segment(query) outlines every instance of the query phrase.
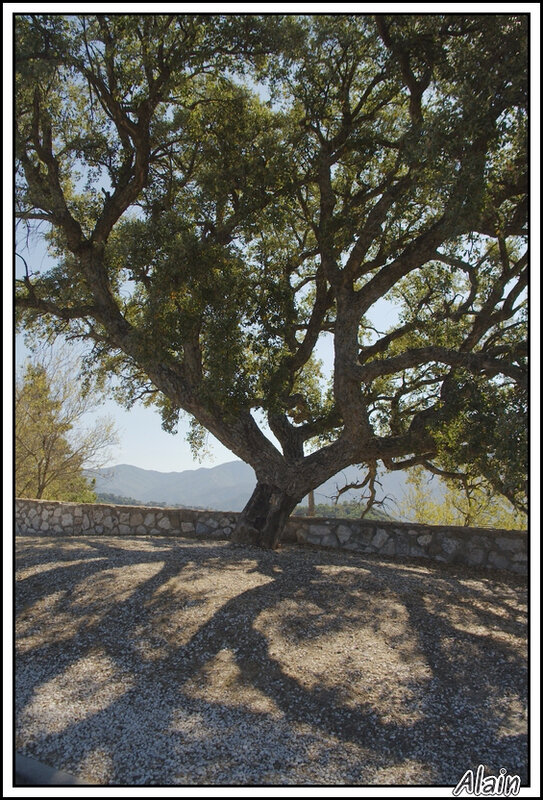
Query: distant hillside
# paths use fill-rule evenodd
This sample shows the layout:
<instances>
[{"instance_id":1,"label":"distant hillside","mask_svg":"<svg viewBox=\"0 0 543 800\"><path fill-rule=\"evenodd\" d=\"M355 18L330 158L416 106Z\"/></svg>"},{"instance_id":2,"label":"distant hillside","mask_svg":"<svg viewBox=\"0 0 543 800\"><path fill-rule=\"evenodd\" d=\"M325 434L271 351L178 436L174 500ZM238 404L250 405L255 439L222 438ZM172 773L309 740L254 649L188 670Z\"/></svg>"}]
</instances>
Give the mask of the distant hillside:
<instances>
[{"instance_id":1,"label":"distant hillside","mask_svg":"<svg viewBox=\"0 0 543 800\"><path fill-rule=\"evenodd\" d=\"M242 511L256 484L256 477L252 468L243 462L235 460L215 467L166 473L123 464L110 467L91 477L95 478L95 492L100 495L114 495L124 498L133 498L141 503L150 504L157 503L231 511ZM315 493L315 504L329 504L339 488L360 478L360 471L355 467L349 467L317 489ZM378 493L378 499L388 496L392 500L386 509L392 517L396 515L394 501L400 501L404 493L406 477L401 471L382 475L382 488ZM361 493L349 490L341 498L341 502L358 499Z\"/></svg>"},{"instance_id":2,"label":"distant hillside","mask_svg":"<svg viewBox=\"0 0 543 800\"><path fill-rule=\"evenodd\" d=\"M127 497L105 492L96 492L96 501L99 503L119 505L144 505L143 502L131 497Z\"/></svg>"},{"instance_id":3,"label":"distant hillside","mask_svg":"<svg viewBox=\"0 0 543 800\"><path fill-rule=\"evenodd\" d=\"M127 497L105 492L96 493L96 503L118 505L141 506L145 506L149 504L131 497ZM186 508L185 505L178 503L167 503L163 501L159 501L153 500L151 505L159 507L167 507ZM197 506L193 506L193 508L202 508Z\"/></svg>"},{"instance_id":4,"label":"distant hillside","mask_svg":"<svg viewBox=\"0 0 543 800\"><path fill-rule=\"evenodd\" d=\"M243 508L256 482L255 472L249 466L240 461L233 461L216 467L165 473L153 470L147 470L129 465L117 465L92 475L96 480L94 489L97 494L107 494L134 498L143 503L164 503L168 505L182 505L188 507L200 507L221 510L237 511Z\"/></svg>"},{"instance_id":5,"label":"distant hillside","mask_svg":"<svg viewBox=\"0 0 543 800\"><path fill-rule=\"evenodd\" d=\"M315 505L313 516L318 517L353 519L360 519L362 512L365 508L365 503L356 501L325 504L319 503ZM387 513L374 506L364 515L367 520L390 520L394 517L391 511ZM295 516L306 516L308 510L306 502L305 506L300 503L292 514Z\"/></svg>"}]
</instances>

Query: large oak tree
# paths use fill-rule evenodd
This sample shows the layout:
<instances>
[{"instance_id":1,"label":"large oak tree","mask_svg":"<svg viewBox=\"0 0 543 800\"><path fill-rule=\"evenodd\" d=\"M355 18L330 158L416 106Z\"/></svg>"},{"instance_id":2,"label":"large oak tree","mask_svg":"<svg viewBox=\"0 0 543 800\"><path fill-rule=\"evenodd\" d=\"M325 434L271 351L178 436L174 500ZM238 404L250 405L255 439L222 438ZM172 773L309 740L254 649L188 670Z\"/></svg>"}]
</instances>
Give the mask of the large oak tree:
<instances>
[{"instance_id":1,"label":"large oak tree","mask_svg":"<svg viewBox=\"0 0 543 800\"><path fill-rule=\"evenodd\" d=\"M523 427L526 378L526 189L527 17L522 15L146 15L21 15L16 17L16 214L22 225L45 223L56 266L44 273L31 265L18 281L17 304L23 324L38 334L51 330L89 341L92 368L115 378L117 394L128 404L142 398L160 407L166 428L173 430L182 411L255 469L258 483L232 538L276 547L288 515L308 492L351 463L365 466L370 490L379 465L396 470L416 464L443 469L451 458L480 472L517 505L523 496L522 444L501 445L497 429L507 422L513 438ZM330 381L319 375L318 346L324 336L334 337L334 367ZM375 330L371 313L384 297L398 309L387 331Z\"/></svg>"}]
</instances>

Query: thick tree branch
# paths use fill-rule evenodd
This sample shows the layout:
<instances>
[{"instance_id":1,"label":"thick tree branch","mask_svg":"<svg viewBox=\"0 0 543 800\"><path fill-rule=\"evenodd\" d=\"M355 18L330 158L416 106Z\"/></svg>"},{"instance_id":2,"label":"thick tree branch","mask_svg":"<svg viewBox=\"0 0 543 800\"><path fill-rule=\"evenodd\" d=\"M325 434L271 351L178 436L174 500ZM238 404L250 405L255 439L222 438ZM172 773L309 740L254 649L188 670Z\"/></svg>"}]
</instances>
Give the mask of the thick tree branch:
<instances>
[{"instance_id":1,"label":"thick tree branch","mask_svg":"<svg viewBox=\"0 0 543 800\"><path fill-rule=\"evenodd\" d=\"M409 349L399 355L355 367L357 378L362 382L367 384L379 377L386 375L397 374L407 369L434 362L467 369L477 373L483 373L492 376L500 374L511 378L524 385L528 379L525 371L508 360L493 358L486 352L460 352L437 346L426 347Z\"/></svg>"}]
</instances>

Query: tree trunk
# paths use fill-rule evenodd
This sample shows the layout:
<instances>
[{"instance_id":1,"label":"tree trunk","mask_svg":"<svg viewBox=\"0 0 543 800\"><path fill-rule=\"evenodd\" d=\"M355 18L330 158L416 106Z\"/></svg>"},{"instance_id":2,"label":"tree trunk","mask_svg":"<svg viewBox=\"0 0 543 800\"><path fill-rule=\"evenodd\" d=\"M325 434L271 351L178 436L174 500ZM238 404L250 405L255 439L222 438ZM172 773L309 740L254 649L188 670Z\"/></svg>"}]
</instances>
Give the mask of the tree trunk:
<instances>
[{"instance_id":1,"label":"tree trunk","mask_svg":"<svg viewBox=\"0 0 543 800\"><path fill-rule=\"evenodd\" d=\"M257 483L256 488L240 516L231 538L232 542L250 544L269 549L277 549L288 518L300 500L291 496L279 488L263 483Z\"/></svg>"},{"instance_id":2,"label":"tree trunk","mask_svg":"<svg viewBox=\"0 0 543 800\"><path fill-rule=\"evenodd\" d=\"M308 510L307 514L310 518L315 516L315 505L314 490L311 490L308 495Z\"/></svg>"}]
</instances>

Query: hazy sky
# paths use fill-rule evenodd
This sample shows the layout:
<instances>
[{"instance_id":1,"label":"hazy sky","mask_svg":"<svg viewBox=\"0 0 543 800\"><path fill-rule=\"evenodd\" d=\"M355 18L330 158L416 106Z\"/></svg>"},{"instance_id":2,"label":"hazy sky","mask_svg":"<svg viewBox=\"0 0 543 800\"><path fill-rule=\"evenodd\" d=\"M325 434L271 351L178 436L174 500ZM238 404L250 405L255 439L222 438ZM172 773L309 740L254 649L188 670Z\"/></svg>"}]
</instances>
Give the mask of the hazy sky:
<instances>
[{"instance_id":1,"label":"hazy sky","mask_svg":"<svg viewBox=\"0 0 543 800\"><path fill-rule=\"evenodd\" d=\"M209 433L206 452L201 455L200 460L194 458L186 438L189 425L186 417L180 420L176 436L166 432L161 427L160 413L152 407L145 407L139 403L130 410L124 409L113 400L108 399L91 417L109 416L113 418L118 434L118 444L111 449L111 457L104 466L122 463L165 472L210 467L233 460L237 457L223 446ZM43 271L54 265L47 252L45 242L40 234L34 234L28 241L18 241L17 250L26 260L31 271ZM375 306L371 318L378 329L383 330L390 326L394 312L393 305L380 300ZM333 363L333 343L331 334L326 334L321 337L316 353L323 363L324 374L331 374ZM15 351L15 365L20 367L29 353L21 336L16 336ZM16 275L24 274L23 261L16 257ZM89 418L89 425L95 420ZM270 438L275 441L270 433Z\"/></svg>"},{"instance_id":2,"label":"hazy sky","mask_svg":"<svg viewBox=\"0 0 543 800\"><path fill-rule=\"evenodd\" d=\"M148 408L139 403L133 406L131 410L126 410L109 398L100 407L92 417L109 416L114 418L120 442L112 450L109 465L124 463L147 469L152 469L166 472L214 466L237 458L209 433L207 447L210 455L204 455L200 461L194 458L185 437L188 429L188 420L182 418L178 427L179 431L177 435L166 433L161 426L161 418L159 412L152 407ZM329 335L319 344L318 353L323 362L325 371L330 372L333 362L333 344ZM17 367L23 363L29 352L24 345L22 336L16 336L15 359ZM381 324L386 325L385 315L381 313Z\"/></svg>"},{"instance_id":3,"label":"hazy sky","mask_svg":"<svg viewBox=\"0 0 543 800\"><path fill-rule=\"evenodd\" d=\"M144 407L140 402L127 411L111 399L107 399L89 419L90 425L96 417L108 416L114 419L119 441L117 445L111 448L111 457L106 465L125 463L143 468L167 472L213 466L233 460L236 456L219 443L213 436L209 434L205 453L199 459L195 459L187 442L188 418L181 418L176 436L166 432L161 427L160 413L152 407ZM18 250L27 262L31 271L41 271L53 266L41 237L35 235L28 243L19 242ZM328 334L319 346L319 356L323 361L326 372L330 371L333 363L333 348L331 338ZM21 334L15 339L15 367L22 365L29 354ZM23 262L17 257L16 262L17 275L23 274Z\"/></svg>"},{"instance_id":4,"label":"hazy sky","mask_svg":"<svg viewBox=\"0 0 543 800\"><path fill-rule=\"evenodd\" d=\"M209 434L207 445L208 454L202 454L201 460L195 459L185 438L188 427L188 419L181 419L178 427L179 431L176 436L162 431L160 414L156 410L137 404L129 412L112 400L106 400L101 408L93 416L113 416L118 433L119 443L112 450L108 465L124 463L148 469L163 471L179 471L204 466L209 467L232 460L236 457ZM34 234L27 242L17 241L17 250L27 261L31 271L40 271L52 266L52 261L48 256L44 242L40 234ZM333 344L331 335L324 335L318 345L316 354L323 362L325 374L331 374L333 363ZM382 330L389 327L394 313L393 305L380 301L371 316L373 323ZM22 337L17 336L15 350L15 366L21 366L28 354ZM23 275L23 262L17 257L15 266L17 275Z\"/></svg>"},{"instance_id":5,"label":"hazy sky","mask_svg":"<svg viewBox=\"0 0 543 800\"><path fill-rule=\"evenodd\" d=\"M111 456L107 465L124 463L147 469L152 469L166 472L215 466L232 460L237 457L228 450L209 433L206 451L199 460L194 458L186 438L188 427L188 418L181 419L178 428L179 432L175 435L165 432L161 426L161 418L159 412L152 407L145 407L139 403L130 410L124 409L113 400L107 399L104 404L91 416L95 417L106 416L113 417L118 434L119 443L111 449ZM44 269L49 260L42 245L35 243L30 250L24 250L23 254L31 269ZM325 335L318 346L318 357L322 360L325 373L330 374L333 363L333 345L331 335ZM391 307L383 302L377 306L376 313L373 317L375 324L382 329L390 325ZM21 335L16 337L15 354L16 367L22 365L29 353Z\"/></svg>"}]
</instances>

